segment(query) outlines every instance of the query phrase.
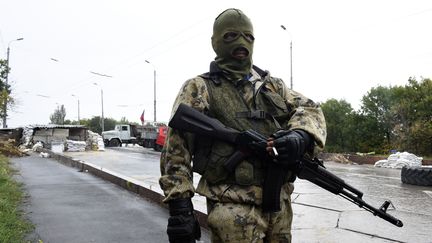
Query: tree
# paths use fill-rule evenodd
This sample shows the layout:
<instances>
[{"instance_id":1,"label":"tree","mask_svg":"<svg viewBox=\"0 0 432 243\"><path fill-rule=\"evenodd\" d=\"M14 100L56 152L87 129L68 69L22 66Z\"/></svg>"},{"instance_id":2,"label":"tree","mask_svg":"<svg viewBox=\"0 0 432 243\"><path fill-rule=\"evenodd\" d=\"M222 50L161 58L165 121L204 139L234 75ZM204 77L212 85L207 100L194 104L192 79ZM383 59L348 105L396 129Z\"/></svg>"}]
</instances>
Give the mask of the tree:
<instances>
[{"instance_id":1,"label":"tree","mask_svg":"<svg viewBox=\"0 0 432 243\"><path fill-rule=\"evenodd\" d=\"M377 124L373 125L370 122L368 129L373 129L378 136L382 136L386 138L386 143L381 145L381 150L384 151L391 148L426 155L432 154L432 149L430 145L432 141L432 82L429 78L418 81L414 77L409 77L407 85L403 86L389 87L383 87L379 86L370 90L362 99L363 103L362 108L363 115L376 119ZM369 144L378 146L379 139L375 141L369 137Z\"/></svg>"},{"instance_id":2,"label":"tree","mask_svg":"<svg viewBox=\"0 0 432 243\"><path fill-rule=\"evenodd\" d=\"M365 115L358 112L354 112L350 117L346 130L349 131L347 134L349 138L350 151L367 152L376 152L378 153L387 152L388 150L385 145L385 137L383 136L383 132L380 132L380 126L378 120L374 117L370 115Z\"/></svg>"},{"instance_id":3,"label":"tree","mask_svg":"<svg viewBox=\"0 0 432 243\"><path fill-rule=\"evenodd\" d=\"M344 100L339 101L335 99L330 99L321 105L326 121L327 129L326 150L330 152L338 152L345 151L351 147L349 144L350 131L346 130L349 126L350 117L353 112L353 110L350 104Z\"/></svg>"},{"instance_id":4,"label":"tree","mask_svg":"<svg viewBox=\"0 0 432 243\"><path fill-rule=\"evenodd\" d=\"M395 125L393 132L397 138L394 144L398 149L405 150L426 155L432 155L432 108L432 81L429 79L423 79L419 82L414 78L410 78L408 85L398 88L395 93L398 98L398 102L394 105Z\"/></svg>"},{"instance_id":5,"label":"tree","mask_svg":"<svg viewBox=\"0 0 432 243\"><path fill-rule=\"evenodd\" d=\"M381 152L383 147L384 137L382 132L381 132L378 120L373 116L354 111L349 103L343 100L330 99L321 105L326 120L327 132L326 151L331 152L370 152L372 151Z\"/></svg>"},{"instance_id":6,"label":"tree","mask_svg":"<svg viewBox=\"0 0 432 243\"><path fill-rule=\"evenodd\" d=\"M51 124L55 124L64 125L65 122L66 112L64 105L59 106L61 107L57 107L53 114L51 114L50 118Z\"/></svg>"},{"instance_id":7,"label":"tree","mask_svg":"<svg viewBox=\"0 0 432 243\"><path fill-rule=\"evenodd\" d=\"M5 89L9 91L10 94L10 86L6 84L6 78L10 70L7 65L7 61L5 60L0 59L0 90L4 90Z\"/></svg>"},{"instance_id":8,"label":"tree","mask_svg":"<svg viewBox=\"0 0 432 243\"><path fill-rule=\"evenodd\" d=\"M4 121L3 120L7 114L7 109L14 105L14 101L13 97L9 94L11 94L11 90L10 85L6 83L6 78L10 70L7 65L7 61L5 60L0 59L0 117L2 121Z\"/></svg>"},{"instance_id":9,"label":"tree","mask_svg":"<svg viewBox=\"0 0 432 243\"><path fill-rule=\"evenodd\" d=\"M118 124L120 123L116 120L112 118L105 118L104 121L105 130L108 131L108 130L112 130L114 129L116 124Z\"/></svg>"},{"instance_id":10,"label":"tree","mask_svg":"<svg viewBox=\"0 0 432 243\"><path fill-rule=\"evenodd\" d=\"M80 122L79 122L76 120L71 120L67 119L64 121L64 125L81 125Z\"/></svg>"},{"instance_id":11,"label":"tree","mask_svg":"<svg viewBox=\"0 0 432 243\"><path fill-rule=\"evenodd\" d=\"M101 118L100 116L96 116L89 119L81 119L81 125L85 125L87 128L93 132L95 132L101 134L102 130L101 125ZM112 130L113 130L116 124L118 124L118 123L115 119L109 118L104 118L104 123L105 131Z\"/></svg>"},{"instance_id":12,"label":"tree","mask_svg":"<svg viewBox=\"0 0 432 243\"><path fill-rule=\"evenodd\" d=\"M115 124L129 124L136 125L140 125L139 123L135 122L130 122L126 117L123 117L120 119L121 120L117 122L117 120Z\"/></svg>"},{"instance_id":13,"label":"tree","mask_svg":"<svg viewBox=\"0 0 432 243\"><path fill-rule=\"evenodd\" d=\"M394 126L394 114L392 110L393 105L397 102L394 95L394 88L390 87L385 87L380 86L371 89L367 94L363 96L362 101L362 105L361 109L364 115L374 117L377 121L379 126L377 131L374 132L380 133L383 132L388 144L391 144L392 134L392 130Z\"/></svg>"},{"instance_id":14,"label":"tree","mask_svg":"<svg viewBox=\"0 0 432 243\"><path fill-rule=\"evenodd\" d=\"M120 124L129 124L130 123L126 117L121 117L120 122Z\"/></svg>"}]
</instances>

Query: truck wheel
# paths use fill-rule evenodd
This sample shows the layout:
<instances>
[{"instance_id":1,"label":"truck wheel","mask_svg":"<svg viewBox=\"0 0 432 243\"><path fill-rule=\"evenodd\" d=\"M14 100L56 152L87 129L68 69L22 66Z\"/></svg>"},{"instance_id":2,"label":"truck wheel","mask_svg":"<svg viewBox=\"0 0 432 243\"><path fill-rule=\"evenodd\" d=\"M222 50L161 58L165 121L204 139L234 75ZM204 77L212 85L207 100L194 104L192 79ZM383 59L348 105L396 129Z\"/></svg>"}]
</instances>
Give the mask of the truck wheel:
<instances>
[{"instance_id":1,"label":"truck wheel","mask_svg":"<svg viewBox=\"0 0 432 243\"><path fill-rule=\"evenodd\" d=\"M414 185L425 186L432 186L432 166L426 166L416 167L404 166L401 170L401 179L403 183Z\"/></svg>"},{"instance_id":2,"label":"truck wheel","mask_svg":"<svg viewBox=\"0 0 432 243\"><path fill-rule=\"evenodd\" d=\"M122 145L121 144L119 140L117 139L113 139L109 141L109 146L113 147L117 147Z\"/></svg>"}]
</instances>

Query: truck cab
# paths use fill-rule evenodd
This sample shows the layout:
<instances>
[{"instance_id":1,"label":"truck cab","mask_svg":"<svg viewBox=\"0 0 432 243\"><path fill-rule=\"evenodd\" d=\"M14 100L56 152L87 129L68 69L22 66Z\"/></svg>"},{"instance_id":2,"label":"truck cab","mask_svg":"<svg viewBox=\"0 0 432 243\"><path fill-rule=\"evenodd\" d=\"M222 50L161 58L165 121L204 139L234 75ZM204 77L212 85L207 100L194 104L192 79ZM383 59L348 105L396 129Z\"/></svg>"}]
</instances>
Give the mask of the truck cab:
<instances>
[{"instance_id":1,"label":"truck cab","mask_svg":"<svg viewBox=\"0 0 432 243\"><path fill-rule=\"evenodd\" d=\"M167 135L168 127L166 126L159 126L158 129L158 134L155 143L154 150L159 151L161 151L165 143L165 140Z\"/></svg>"},{"instance_id":2,"label":"truck cab","mask_svg":"<svg viewBox=\"0 0 432 243\"><path fill-rule=\"evenodd\" d=\"M122 146L122 144L136 144L137 142L136 133L137 135L136 129L134 125L126 124L120 124L115 126L114 130L104 131L102 134L105 146L109 147Z\"/></svg>"}]
</instances>

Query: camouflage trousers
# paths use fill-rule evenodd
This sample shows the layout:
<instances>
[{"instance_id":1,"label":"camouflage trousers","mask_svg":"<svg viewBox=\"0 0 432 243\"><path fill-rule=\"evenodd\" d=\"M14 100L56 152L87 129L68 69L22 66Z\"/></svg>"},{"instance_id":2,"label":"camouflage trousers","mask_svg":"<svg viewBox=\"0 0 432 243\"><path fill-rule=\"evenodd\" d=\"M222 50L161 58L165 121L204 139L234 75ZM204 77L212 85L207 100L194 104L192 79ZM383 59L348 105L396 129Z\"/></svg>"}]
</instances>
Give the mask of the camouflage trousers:
<instances>
[{"instance_id":1,"label":"camouflage trousers","mask_svg":"<svg viewBox=\"0 0 432 243\"><path fill-rule=\"evenodd\" d=\"M225 242L248 243L254 242L261 243L291 243L291 225L293 216L290 199L281 199L281 211L274 213L263 213L261 207L253 205L231 203L213 202L207 201L208 213L208 225L211 231L211 243Z\"/></svg>"}]
</instances>

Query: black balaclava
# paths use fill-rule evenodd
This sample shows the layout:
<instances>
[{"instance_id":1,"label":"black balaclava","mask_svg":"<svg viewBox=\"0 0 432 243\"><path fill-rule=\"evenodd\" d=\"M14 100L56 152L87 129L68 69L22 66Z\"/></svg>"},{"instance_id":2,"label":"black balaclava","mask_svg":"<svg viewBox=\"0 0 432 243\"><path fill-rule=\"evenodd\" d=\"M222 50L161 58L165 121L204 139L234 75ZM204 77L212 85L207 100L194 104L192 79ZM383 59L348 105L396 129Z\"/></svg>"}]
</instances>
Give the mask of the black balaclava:
<instances>
[{"instance_id":1,"label":"black balaclava","mask_svg":"<svg viewBox=\"0 0 432 243\"><path fill-rule=\"evenodd\" d=\"M226 78L233 81L237 81L243 79L250 74L252 63L253 45L254 43L253 28L251 21L241 10L231 8L222 12L215 20L213 28L212 45L216 55L215 61L220 69L222 70ZM243 53L241 57L233 55L240 52Z\"/></svg>"}]
</instances>

